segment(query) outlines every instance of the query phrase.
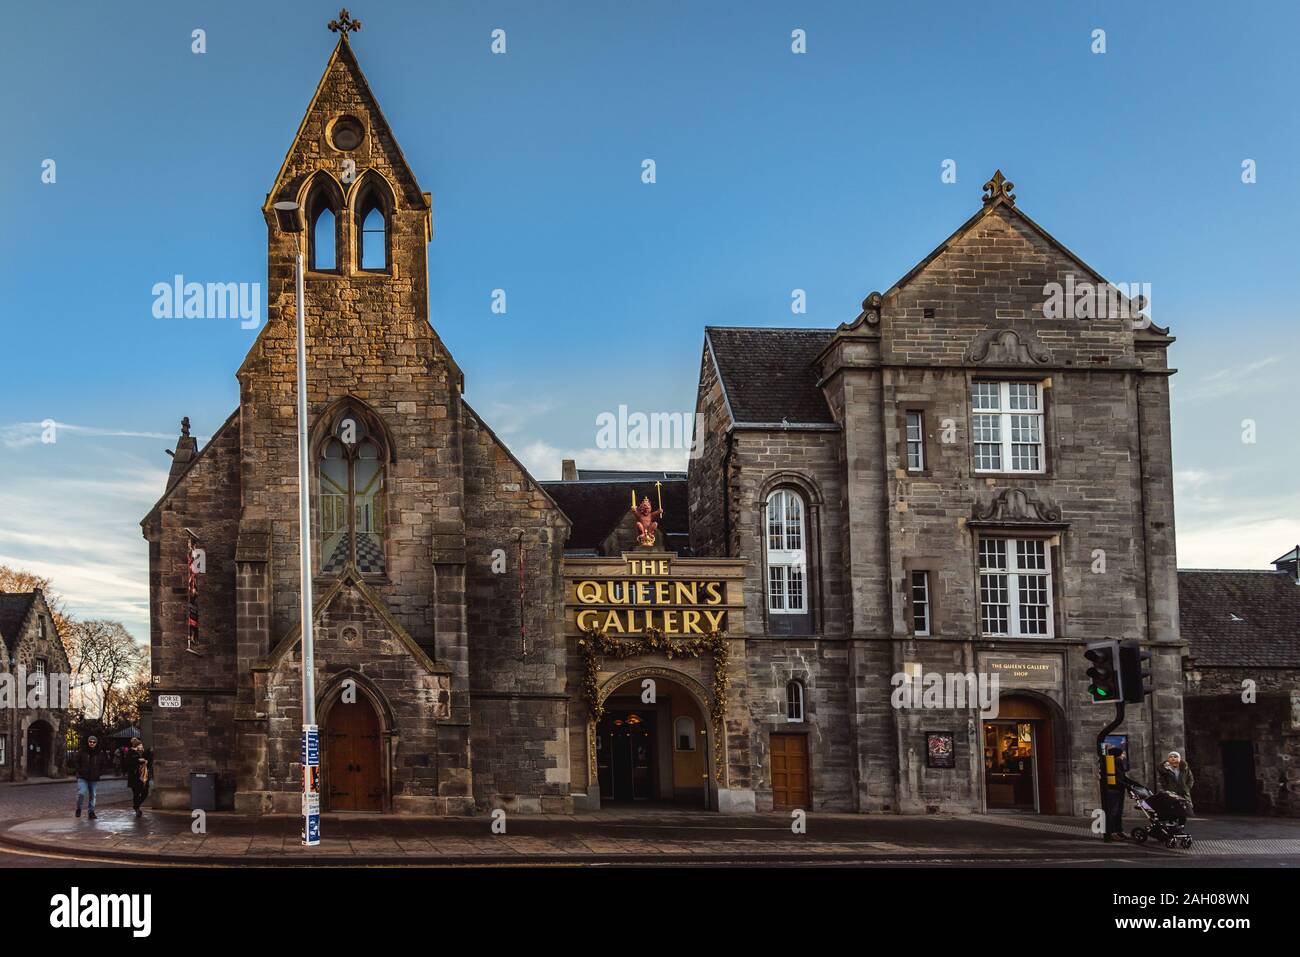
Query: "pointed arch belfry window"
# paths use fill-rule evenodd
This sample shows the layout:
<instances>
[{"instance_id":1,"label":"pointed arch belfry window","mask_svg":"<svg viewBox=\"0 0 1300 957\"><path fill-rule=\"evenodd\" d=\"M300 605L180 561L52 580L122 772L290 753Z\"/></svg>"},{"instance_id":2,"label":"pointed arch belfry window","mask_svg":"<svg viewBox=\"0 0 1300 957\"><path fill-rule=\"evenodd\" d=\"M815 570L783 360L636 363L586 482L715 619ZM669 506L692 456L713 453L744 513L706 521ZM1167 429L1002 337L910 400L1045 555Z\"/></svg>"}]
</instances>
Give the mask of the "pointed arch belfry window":
<instances>
[{"instance_id":1,"label":"pointed arch belfry window","mask_svg":"<svg viewBox=\"0 0 1300 957\"><path fill-rule=\"evenodd\" d=\"M304 205L308 235L308 269L317 272L338 272L340 268L339 244L342 224L340 218L343 208L343 195L337 184L327 175L318 173L308 189Z\"/></svg>"},{"instance_id":2,"label":"pointed arch belfry window","mask_svg":"<svg viewBox=\"0 0 1300 957\"><path fill-rule=\"evenodd\" d=\"M348 403L334 414L328 433L319 442L318 487L318 518L321 572L338 574L352 564L361 574L381 574L385 572L386 488L388 453L386 437L370 413Z\"/></svg>"},{"instance_id":3,"label":"pointed arch belfry window","mask_svg":"<svg viewBox=\"0 0 1300 957\"><path fill-rule=\"evenodd\" d=\"M356 266L358 270L369 272L387 272L391 263L391 230L393 206L392 195L387 183L377 174L370 172L359 182L353 201L356 242Z\"/></svg>"}]
</instances>

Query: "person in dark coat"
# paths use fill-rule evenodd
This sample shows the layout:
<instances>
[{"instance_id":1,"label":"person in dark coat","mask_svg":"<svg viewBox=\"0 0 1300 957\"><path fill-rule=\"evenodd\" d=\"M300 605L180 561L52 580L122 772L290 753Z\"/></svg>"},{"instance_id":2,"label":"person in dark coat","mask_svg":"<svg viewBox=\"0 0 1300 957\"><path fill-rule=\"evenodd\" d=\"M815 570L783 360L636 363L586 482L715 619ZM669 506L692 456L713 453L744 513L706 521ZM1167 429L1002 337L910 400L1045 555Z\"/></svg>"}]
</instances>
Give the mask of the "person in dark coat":
<instances>
[{"instance_id":1,"label":"person in dark coat","mask_svg":"<svg viewBox=\"0 0 1300 957\"><path fill-rule=\"evenodd\" d=\"M1128 836L1124 831L1123 814L1127 787L1135 783L1127 775L1129 768L1126 750L1122 750L1119 746L1112 745L1107 747L1106 754L1114 756L1116 784L1110 785L1105 780L1103 766L1103 808L1105 815L1106 830L1104 839L1108 842L1115 839L1126 840Z\"/></svg>"},{"instance_id":2,"label":"person in dark coat","mask_svg":"<svg viewBox=\"0 0 1300 957\"><path fill-rule=\"evenodd\" d=\"M133 798L133 807L137 818L142 816L141 806L148 795L152 780L153 768L152 770L153 756L152 751L145 750L140 738L132 738L126 757L127 779Z\"/></svg>"},{"instance_id":3,"label":"person in dark coat","mask_svg":"<svg viewBox=\"0 0 1300 957\"><path fill-rule=\"evenodd\" d=\"M1192 803L1191 793L1194 782L1194 778L1190 768L1181 758L1180 752L1170 751L1166 761L1158 770L1158 790L1171 792L1185 800L1190 809Z\"/></svg>"},{"instance_id":4,"label":"person in dark coat","mask_svg":"<svg viewBox=\"0 0 1300 957\"><path fill-rule=\"evenodd\" d=\"M96 819L96 795L98 782L103 774L110 767L111 757L107 752L100 748L98 738L92 735L87 737L83 746L76 754L74 764L77 781L76 817L80 817L84 800L88 800L88 819Z\"/></svg>"}]
</instances>

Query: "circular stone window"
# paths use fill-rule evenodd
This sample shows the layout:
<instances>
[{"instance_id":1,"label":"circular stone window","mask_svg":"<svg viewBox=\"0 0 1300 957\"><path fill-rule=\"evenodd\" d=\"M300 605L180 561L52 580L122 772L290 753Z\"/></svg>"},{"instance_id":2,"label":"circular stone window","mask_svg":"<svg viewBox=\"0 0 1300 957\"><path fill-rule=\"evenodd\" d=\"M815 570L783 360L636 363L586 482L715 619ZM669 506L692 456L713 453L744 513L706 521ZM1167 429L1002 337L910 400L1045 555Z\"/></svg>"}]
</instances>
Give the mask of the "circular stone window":
<instances>
[{"instance_id":1,"label":"circular stone window","mask_svg":"<svg viewBox=\"0 0 1300 957\"><path fill-rule=\"evenodd\" d=\"M342 151L351 151L358 147L364 138L365 134L364 128L358 119L351 116L343 116L334 121L329 134L331 145L336 149Z\"/></svg>"},{"instance_id":2,"label":"circular stone window","mask_svg":"<svg viewBox=\"0 0 1300 957\"><path fill-rule=\"evenodd\" d=\"M341 637L348 643L353 643L358 639L359 635L358 631L355 627L347 626L342 629Z\"/></svg>"}]
</instances>

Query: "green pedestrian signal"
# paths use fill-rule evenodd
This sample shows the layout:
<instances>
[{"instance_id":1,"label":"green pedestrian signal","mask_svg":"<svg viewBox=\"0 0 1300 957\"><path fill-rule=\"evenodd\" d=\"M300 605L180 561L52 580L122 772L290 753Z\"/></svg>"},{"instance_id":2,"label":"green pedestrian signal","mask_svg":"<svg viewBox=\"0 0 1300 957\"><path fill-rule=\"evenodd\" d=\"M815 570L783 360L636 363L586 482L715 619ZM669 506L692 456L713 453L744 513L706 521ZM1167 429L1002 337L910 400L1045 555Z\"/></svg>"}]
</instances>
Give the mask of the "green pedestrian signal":
<instances>
[{"instance_id":1,"label":"green pedestrian signal","mask_svg":"<svg viewBox=\"0 0 1300 957\"><path fill-rule=\"evenodd\" d=\"M1084 656L1093 664L1087 671L1089 682L1088 691L1093 703L1119 702L1124 699L1121 673L1119 669L1120 655L1120 644L1116 639L1087 644Z\"/></svg>"}]
</instances>

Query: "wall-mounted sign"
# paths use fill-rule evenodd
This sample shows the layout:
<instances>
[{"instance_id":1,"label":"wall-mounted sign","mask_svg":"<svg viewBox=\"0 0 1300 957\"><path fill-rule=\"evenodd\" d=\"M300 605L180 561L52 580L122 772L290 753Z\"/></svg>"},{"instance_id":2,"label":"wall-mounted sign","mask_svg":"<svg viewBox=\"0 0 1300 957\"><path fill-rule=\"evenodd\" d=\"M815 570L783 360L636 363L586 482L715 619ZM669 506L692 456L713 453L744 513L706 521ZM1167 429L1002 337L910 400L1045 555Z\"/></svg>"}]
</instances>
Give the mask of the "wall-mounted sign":
<instances>
[{"instance_id":1,"label":"wall-mounted sign","mask_svg":"<svg viewBox=\"0 0 1300 957\"><path fill-rule=\"evenodd\" d=\"M573 610L573 625L580 632L596 630L611 636L644 634L648 629L656 629L666 635L682 637L728 631L729 609L738 596L729 596L727 579L692 573L692 561L658 555L650 558L628 557L617 566L608 561L583 567L566 561L566 574L570 579L569 604Z\"/></svg>"},{"instance_id":2,"label":"wall-mounted sign","mask_svg":"<svg viewBox=\"0 0 1300 957\"><path fill-rule=\"evenodd\" d=\"M181 708L181 697L178 695L164 694L159 694L157 698L157 706L160 708Z\"/></svg>"},{"instance_id":3,"label":"wall-mounted sign","mask_svg":"<svg viewBox=\"0 0 1300 957\"><path fill-rule=\"evenodd\" d=\"M981 656L983 672L999 675L999 688L1006 690L1016 687L1055 688L1060 687L1061 677L1061 659L1056 656Z\"/></svg>"}]
</instances>

